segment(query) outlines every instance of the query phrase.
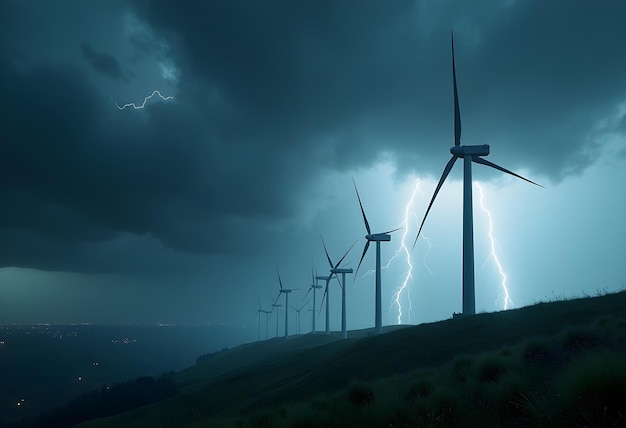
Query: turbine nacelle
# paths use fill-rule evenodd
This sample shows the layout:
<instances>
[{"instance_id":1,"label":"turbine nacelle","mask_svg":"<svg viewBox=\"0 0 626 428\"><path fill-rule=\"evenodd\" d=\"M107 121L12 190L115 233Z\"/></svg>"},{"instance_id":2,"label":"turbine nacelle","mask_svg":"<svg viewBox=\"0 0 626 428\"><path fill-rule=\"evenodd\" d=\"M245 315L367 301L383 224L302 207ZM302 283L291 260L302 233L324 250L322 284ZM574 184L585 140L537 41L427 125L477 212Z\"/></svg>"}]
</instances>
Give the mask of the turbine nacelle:
<instances>
[{"instance_id":1,"label":"turbine nacelle","mask_svg":"<svg viewBox=\"0 0 626 428\"><path fill-rule=\"evenodd\" d=\"M466 156L485 156L489 155L490 151L490 146L485 144L486 145L474 145L470 146L458 145L453 146L450 150L451 154L457 157L462 158Z\"/></svg>"},{"instance_id":2,"label":"turbine nacelle","mask_svg":"<svg viewBox=\"0 0 626 428\"><path fill-rule=\"evenodd\" d=\"M382 241L390 241L392 236L388 233L380 233L376 234L369 234L364 237L369 241L375 241L373 242Z\"/></svg>"},{"instance_id":3,"label":"turbine nacelle","mask_svg":"<svg viewBox=\"0 0 626 428\"><path fill-rule=\"evenodd\" d=\"M330 272L334 274L349 274L353 273L353 269L351 268L332 268L334 269L330 269Z\"/></svg>"}]
</instances>

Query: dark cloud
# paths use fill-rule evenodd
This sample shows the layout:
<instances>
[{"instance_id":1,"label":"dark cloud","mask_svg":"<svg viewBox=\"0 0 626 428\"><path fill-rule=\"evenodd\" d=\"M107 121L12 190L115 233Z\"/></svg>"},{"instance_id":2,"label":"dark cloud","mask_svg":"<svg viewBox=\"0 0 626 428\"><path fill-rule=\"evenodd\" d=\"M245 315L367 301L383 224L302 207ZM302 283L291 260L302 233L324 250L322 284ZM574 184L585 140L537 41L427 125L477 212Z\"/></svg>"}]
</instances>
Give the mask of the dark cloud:
<instances>
[{"instance_id":1,"label":"dark cloud","mask_svg":"<svg viewBox=\"0 0 626 428\"><path fill-rule=\"evenodd\" d=\"M462 14L454 3L432 8L433 21L426 32L424 9L414 2L294 2L275 1L256 5L229 1L175 5L164 2L137 2L137 13L174 44L173 52L184 76L181 94L185 95L185 81L201 79L217 88L234 115L219 128L225 139L262 138L277 148L310 152L309 145L326 145L332 165L350 167L371 163L382 151L392 152L402 168L437 174L440 167L435 161L451 139L451 99L449 29L457 27L457 61L466 144L492 143L494 160L513 168L524 167L555 180L586 168L593 160L586 144L594 122L607 115L624 94L626 56L619 55L626 33L620 21L625 5L611 1L601 8L590 2L513 2L468 10Z\"/></svg>"},{"instance_id":2,"label":"dark cloud","mask_svg":"<svg viewBox=\"0 0 626 428\"><path fill-rule=\"evenodd\" d=\"M113 80L123 80L126 79L119 63L112 55L95 51L89 44L84 43L80 46L84 57L93 69L107 77Z\"/></svg>"},{"instance_id":3,"label":"dark cloud","mask_svg":"<svg viewBox=\"0 0 626 428\"><path fill-rule=\"evenodd\" d=\"M3 68L0 89L5 95L1 101L4 118L0 194L4 208L0 214L4 239L2 265L80 271L121 267L119 263L105 263L99 268L86 257L80 245L97 242L106 243L122 234L151 237L166 246L187 252L208 253L252 250L259 244L259 237L269 225L289 215L294 205L280 192L297 186L299 179L285 180L297 168L275 167L289 163L285 156L265 150L261 141L249 142L244 154L236 148L245 144L234 141L224 142L208 135L203 119L197 113L175 105L153 105L142 111L121 112L113 107L106 111L101 95L77 68L61 66L38 67L23 73L6 63Z\"/></svg>"},{"instance_id":4,"label":"dark cloud","mask_svg":"<svg viewBox=\"0 0 626 428\"><path fill-rule=\"evenodd\" d=\"M128 63L105 44L75 40L84 55L71 64L49 61L22 68L14 59L16 27L8 26L2 30L0 80L3 143L0 154L0 231L4 245L2 264L57 270L93 271L127 269L110 251L97 252L92 246L99 243L115 249L120 236L130 236L185 253L208 254L258 251L265 239L294 219L309 187L330 170L346 171L369 167L386 155L396 161L400 174L440 175L452 143L452 97L450 63L450 28L454 28L464 144L492 144L490 160L511 169L528 168L534 181L543 176L555 182L586 169L601 146L590 142L595 123L611 113L626 96L626 55L620 55L626 30L619 22L626 6L620 2L595 3L578 1L489 2L461 11L457 3L329 1L245 1L177 2L153 1L131 2L132 11L147 30L129 36L137 55ZM132 62L151 56L173 60L179 75L175 100L147 105L145 110L117 110L103 87L139 75ZM85 60L105 78L90 80L83 67ZM80 25L88 26L89 6L82 6ZM494 177L498 173L477 167L477 176ZM44 42L46 34L33 31L29 37ZM112 13L127 13L118 3Z\"/></svg>"}]
</instances>

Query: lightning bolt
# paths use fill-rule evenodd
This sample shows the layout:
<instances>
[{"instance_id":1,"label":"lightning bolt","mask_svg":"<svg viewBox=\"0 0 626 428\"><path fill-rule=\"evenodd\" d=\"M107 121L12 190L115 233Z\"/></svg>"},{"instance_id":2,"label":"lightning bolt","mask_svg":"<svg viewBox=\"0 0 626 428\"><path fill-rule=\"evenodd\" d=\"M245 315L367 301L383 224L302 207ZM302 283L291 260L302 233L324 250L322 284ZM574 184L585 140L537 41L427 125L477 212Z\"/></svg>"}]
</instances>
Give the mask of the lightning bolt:
<instances>
[{"instance_id":1,"label":"lightning bolt","mask_svg":"<svg viewBox=\"0 0 626 428\"><path fill-rule=\"evenodd\" d=\"M489 210L484 206L484 193L483 188L479 183L475 182L476 185L479 190L479 199L480 207L486 214L488 219L489 229L488 234L490 241L491 252L489 258L493 259L499 272L501 279L501 286L503 291L498 296L495 303L497 305L502 295L504 295L504 308L505 310L509 309L509 306L513 307L514 305L509 295L509 291L506 283L507 279L507 276L504 271L496 252L495 245L495 239L493 235L493 225L492 216Z\"/></svg>"},{"instance_id":2,"label":"lightning bolt","mask_svg":"<svg viewBox=\"0 0 626 428\"><path fill-rule=\"evenodd\" d=\"M384 270L388 269L392 263L403 251L406 257L407 270L403 274L401 285L397 287L393 294L389 308L391 311L396 305L398 313L396 320L397 324L401 324L403 315L402 298L404 292L407 291L406 295L408 303L408 322L411 323L412 303L410 294L407 290L413 279L413 272L414 266L412 260L411 254L405 242L409 232L409 221L411 217L417 218L415 211L411 209L414 205L417 192L420 191L420 181L416 180L411 196L405 206L404 213L404 218L401 224L403 231L399 248L395 250L393 256L388 260L386 264L380 267ZM421 235L429 245L422 261L425 268L432 274L432 272L426 263L426 259L432 247L430 240L426 236ZM369 275L376 274L374 269L365 272L359 279L363 278Z\"/></svg>"},{"instance_id":3,"label":"lightning bolt","mask_svg":"<svg viewBox=\"0 0 626 428\"><path fill-rule=\"evenodd\" d=\"M119 106L116 101L115 103L116 107L120 110L122 110L126 108L127 107L132 107L136 110L139 109L143 109L145 106L146 102L154 96L157 95L164 101L166 101L174 98L173 96L169 96L165 97L157 90L155 90L152 94L144 98L144 100L142 104L138 106L134 103L129 103L122 105L124 106Z\"/></svg>"},{"instance_id":4,"label":"lightning bolt","mask_svg":"<svg viewBox=\"0 0 626 428\"><path fill-rule=\"evenodd\" d=\"M401 324L403 314L403 310L401 302L401 296L407 290L408 310L409 325L411 321L412 305L410 294L407 289L410 285L413 279L413 265L410 252L405 241L408 234L408 226L411 215L415 217L415 213L411 209L414 204L416 194L420 187L420 183L417 179L415 185L409 200L405 206L404 215L404 219L402 223L403 231L400 246L395 252L393 256L386 265L388 267L392 260L402 252L406 255L406 262L408 267L407 271L403 273L404 278L403 279L400 286L393 292L390 308L397 306L398 313L397 318L397 324Z\"/></svg>"}]
</instances>

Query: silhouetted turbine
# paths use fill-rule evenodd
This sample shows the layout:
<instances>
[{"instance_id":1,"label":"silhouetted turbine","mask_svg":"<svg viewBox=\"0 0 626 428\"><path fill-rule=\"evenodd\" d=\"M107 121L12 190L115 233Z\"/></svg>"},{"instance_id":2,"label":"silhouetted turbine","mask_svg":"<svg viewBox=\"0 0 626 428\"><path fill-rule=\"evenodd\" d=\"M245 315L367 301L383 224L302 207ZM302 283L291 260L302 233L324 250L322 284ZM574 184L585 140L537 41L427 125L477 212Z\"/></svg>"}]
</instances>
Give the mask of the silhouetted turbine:
<instances>
[{"instance_id":1,"label":"silhouetted turbine","mask_svg":"<svg viewBox=\"0 0 626 428\"><path fill-rule=\"evenodd\" d=\"M286 307L285 314L285 338L289 337L288 336L288 311L289 305L288 300L289 294L293 291L299 290L297 289L289 289L283 288L282 282L279 271L278 270L278 266L276 267L277 271L280 289L279 291L279 295L277 298L275 303L277 303L278 299L280 298L280 294L285 294L285 309ZM277 332L277 337L278 335L278 330Z\"/></svg>"},{"instance_id":2,"label":"silhouetted turbine","mask_svg":"<svg viewBox=\"0 0 626 428\"><path fill-rule=\"evenodd\" d=\"M314 273L313 266L312 268L312 283L303 299L304 300L305 300L311 290L313 290L313 308L315 308L316 304L316 291L317 289L321 289L322 287L317 284L317 279L320 277L317 277ZM315 316L313 316L312 321L312 332L315 333L316 331L315 320Z\"/></svg>"},{"instance_id":3,"label":"silhouetted turbine","mask_svg":"<svg viewBox=\"0 0 626 428\"><path fill-rule=\"evenodd\" d=\"M471 164L474 162L488 166L521 179L538 186L542 186L509 170L484 159L481 157L489 155L490 149L489 145L464 146L460 144L461 136L461 123L455 67L453 34L452 39L452 67L454 106L454 145L450 150L452 156L446 165L429 204L413 245L414 248L425 221L436 197L455 162L459 158L464 158L463 195L463 303L462 315L475 315L474 251L473 240L472 184Z\"/></svg>"},{"instance_id":4,"label":"silhouetted turbine","mask_svg":"<svg viewBox=\"0 0 626 428\"><path fill-rule=\"evenodd\" d=\"M350 267L349 269L339 268L339 266L343 260L354 246L356 244L356 240L344 255L337 264L333 264L324 243L323 236L322 241L326 256L328 260L330 267L331 278L334 273L337 280L338 278L336 274L341 273L343 278L343 283L338 281L340 286L342 290L342 326L341 337L346 340L347 336L346 313L346 298L345 275L347 273L353 273L353 271ZM325 295L327 291L326 289Z\"/></svg>"},{"instance_id":5,"label":"silhouetted turbine","mask_svg":"<svg viewBox=\"0 0 626 428\"><path fill-rule=\"evenodd\" d=\"M382 333L382 297L381 274L380 242L387 242L391 240L390 234L400 229L398 228L382 233L372 234L358 191L354 178L353 182L357 196L367 233L366 238L366 243L354 277L356 279L360 266L369 248L370 242L376 242L376 268L375 272L376 276L375 281L375 325L374 334L378 335Z\"/></svg>"}]
</instances>

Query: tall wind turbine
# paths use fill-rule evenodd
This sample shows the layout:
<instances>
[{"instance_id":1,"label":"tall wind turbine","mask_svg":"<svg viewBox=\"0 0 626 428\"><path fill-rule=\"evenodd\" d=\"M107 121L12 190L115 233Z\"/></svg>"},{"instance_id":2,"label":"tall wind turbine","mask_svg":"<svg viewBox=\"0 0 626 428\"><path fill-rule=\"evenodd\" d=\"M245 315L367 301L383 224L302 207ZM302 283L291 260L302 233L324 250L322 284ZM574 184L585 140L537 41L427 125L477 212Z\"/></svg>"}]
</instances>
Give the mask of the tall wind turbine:
<instances>
[{"instance_id":1,"label":"tall wind turbine","mask_svg":"<svg viewBox=\"0 0 626 428\"><path fill-rule=\"evenodd\" d=\"M455 67L453 34L451 34L453 91L454 99L454 145L450 150L452 156L446 165L429 204L414 243L414 247L428 214L439 191L457 159L463 158L464 172L463 181L463 304L462 315L475 315L474 253L473 236L472 187L472 178L471 167L473 162L488 166L521 179L538 186L542 186L509 170L484 159L490 152L490 145L481 145L467 146L461 145L461 123Z\"/></svg>"},{"instance_id":2,"label":"tall wind turbine","mask_svg":"<svg viewBox=\"0 0 626 428\"><path fill-rule=\"evenodd\" d=\"M380 242L389 242L391 238L390 234L402 228L395 229L382 233L372 234L369 223L366 216L354 178L353 182L357 196L367 233L365 246L361 258L357 267L356 273L357 273L364 258L369 248L371 242L376 242L376 263L375 298L375 325L374 334L378 335L382 334L382 298L381 273ZM354 278L356 279L356 274Z\"/></svg>"},{"instance_id":3,"label":"tall wind turbine","mask_svg":"<svg viewBox=\"0 0 626 428\"><path fill-rule=\"evenodd\" d=\"M347 339L346 314L346 296L345 273L353 273L352 268L339 268L339 266L343 260L354 246L356 242L352 244L352 245L344 255L337 264L333 264L324 243L323 236L322 241L323 245L330 267L331 278L334 273L337 278L337 274L342 273L342 280L339 284L342 290L342 322L341 320L342 328L341 335L342 339Z\"/></svg>"},{"instance_id":4,"label":"tall wind turbine","mask_svg":"<svg viewBox=\"0 0 626 428\"><path fill-rule=\"evenodd\" d=\"M277 271L279 282L280 289L279 291L279 295L275 303L277 303L278 299L280 298L280 294L285 294L285 338L289 337L288 336L288 312L289 305L288 300L289 294L293 291L299 290L297 289L287 289L283 287L282 282L279 271L278 270L278 265L277 267ZM277 334L278 336L278 331Z\"/></svg>"},{"instance_id":5,"label":"tall wind turbine","mask_svg":"<svg viewBox=\"0 0 626 428\"><path fill-rule=\"evenodd\" d=\"M305 300L311 290L313 291L313 308L315 308L316 302L316 290L322 288L322 286L318 285L317 280L321 277L317 277L314 273L313 268L312 266L312 283L309 288L303 300ZM312 333L316 332L315 320L315 316L313 316L312 321Z\"/></svg>"}]
</instances>

